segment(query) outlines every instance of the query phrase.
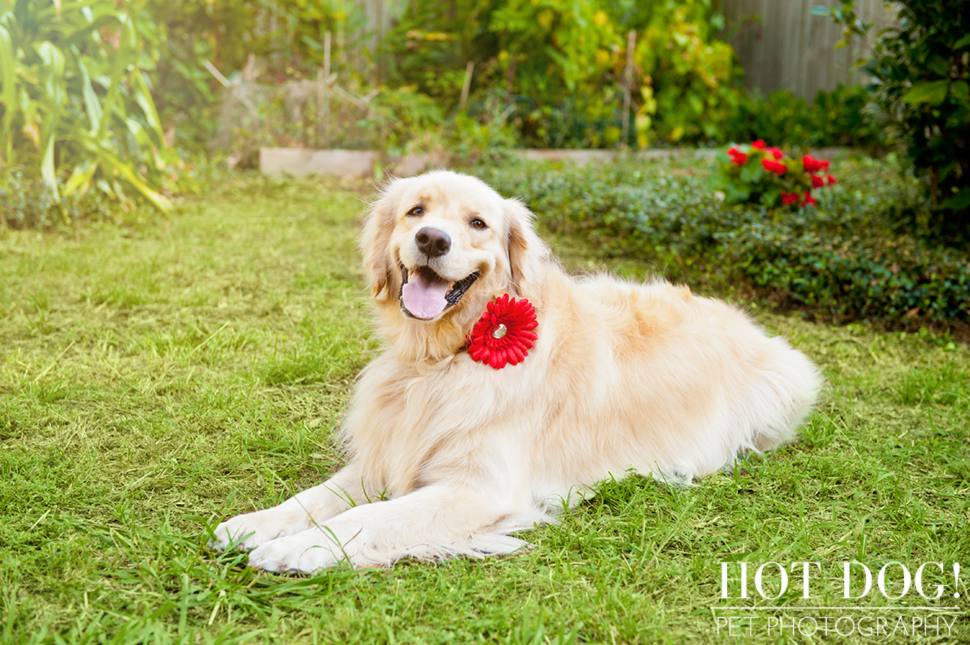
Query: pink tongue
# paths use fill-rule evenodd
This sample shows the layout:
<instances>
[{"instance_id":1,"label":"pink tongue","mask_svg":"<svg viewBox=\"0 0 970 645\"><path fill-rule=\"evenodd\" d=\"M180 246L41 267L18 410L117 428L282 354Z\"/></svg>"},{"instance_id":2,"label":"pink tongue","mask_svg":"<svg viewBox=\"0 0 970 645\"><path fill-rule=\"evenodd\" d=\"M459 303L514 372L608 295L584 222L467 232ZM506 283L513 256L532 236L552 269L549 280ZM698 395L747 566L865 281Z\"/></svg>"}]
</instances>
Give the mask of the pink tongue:
<instances>
[{"instance_id":1,"label":"pink tongue","mask_svg":"<svg viewBox=\"0 0 970 645\"><path fill-rule=\"evenodd\" d=\"M411 314L418 318L427 320L433 318L442 312L447 305L445 295L448 291L449 283L435 280L429 280L420 272L414 272L410 277L409 282L403 286L401 294L404 305Z\"/></svg>"}]
</instances>

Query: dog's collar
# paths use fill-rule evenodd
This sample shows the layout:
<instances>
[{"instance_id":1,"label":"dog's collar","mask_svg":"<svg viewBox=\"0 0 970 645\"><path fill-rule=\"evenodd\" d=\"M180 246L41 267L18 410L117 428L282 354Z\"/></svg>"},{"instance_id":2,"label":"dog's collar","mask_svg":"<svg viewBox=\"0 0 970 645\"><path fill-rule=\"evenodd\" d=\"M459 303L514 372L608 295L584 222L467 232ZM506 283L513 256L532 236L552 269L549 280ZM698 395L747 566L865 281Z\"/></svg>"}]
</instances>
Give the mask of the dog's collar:
<instances>
[{"instance_id":1,"label":"dog's collar","mask_svg":"<svg viewBox=\"0 0 970 645\"><path fill-rule=\"evenodd\" d=\"M538 325L535 308L526 298L516 299L507 294L503 294L488 304L486 310L468 335L465 347L473 360L489 365L495 369L502 369L508 364L515 366L522 362L533 347L538 337L534 330Z\"/></svg>"}]
</instances>

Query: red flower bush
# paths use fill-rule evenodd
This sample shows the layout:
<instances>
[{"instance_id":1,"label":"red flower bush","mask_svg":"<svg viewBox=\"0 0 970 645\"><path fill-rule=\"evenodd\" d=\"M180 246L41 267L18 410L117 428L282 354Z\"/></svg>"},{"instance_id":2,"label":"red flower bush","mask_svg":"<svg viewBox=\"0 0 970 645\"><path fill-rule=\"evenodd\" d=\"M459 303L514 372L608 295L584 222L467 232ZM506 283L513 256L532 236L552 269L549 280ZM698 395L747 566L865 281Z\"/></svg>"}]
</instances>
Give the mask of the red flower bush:
<instances>
[{"instance_id":1,"label":"red flower bush","mask_svg":"<svg viewBox=\"0 0 970 645\"><path fill-rule=\"evenodd\" d=\"M468 338L468 353L473 360L484 363L495 369L502 369L508 364L515 366L525 359L538 337L533 331L538 325L534 306L526 299L517 300L505 294L488 303L486 311L474 326Z\"/></svg>"},{"instance_id":2,"label":"red flower bush","mask_svg":"<svg viewBox=\"0 0 970 645\"><path fill-rule=\"evenodd\" d=\"M774 173L778 175L782 175L786 173L788 169L784 164L769 159L766 157L762 159L762 166L766 171Z\"/></svg>"},{"instance_id":3,"label":"red flower bush","mask_svg":"<svg viewBox=\"0 0 970 645\"><path fill-rule=\"evenodd\" d=\"M820 160L806 154L799 159L786 156L782 150L776 147L768 147L762 139L748 145L732 145L728 150L717 154L721 163L719 171L712 179L713 187L723 192L725 202L729 204L744 203L759 203L770 208L777 205L801 207L815 205L817 201L812 194L812 190L836 184L836 178L827 172L831 163L827 160Z\"/></svg>"},{"instance_id":4,"label":"red flower bush","mask_svg":"<svg viewBox=\"0 0 970 645\"><path fill-rule=\"evenodd\" d=\"M829 160L819 160L814 158L810 155L806 155L802 157L802 162L804 170L809 173L814 173L820 171L827 171L830 164Z\"/></svg>"},{"instance_id":5,"label":"red flower bush","mask_svg":"<svg viewBox=\"0 0 970 645\"><path fill-rule=\"evenodd\" d=\"M735 147L731 147L727 152L728 155L732 157L733 162L738 165L743 165L746 163L747 157L746 153L741 152Z\"/></svg>"}]
</instances>

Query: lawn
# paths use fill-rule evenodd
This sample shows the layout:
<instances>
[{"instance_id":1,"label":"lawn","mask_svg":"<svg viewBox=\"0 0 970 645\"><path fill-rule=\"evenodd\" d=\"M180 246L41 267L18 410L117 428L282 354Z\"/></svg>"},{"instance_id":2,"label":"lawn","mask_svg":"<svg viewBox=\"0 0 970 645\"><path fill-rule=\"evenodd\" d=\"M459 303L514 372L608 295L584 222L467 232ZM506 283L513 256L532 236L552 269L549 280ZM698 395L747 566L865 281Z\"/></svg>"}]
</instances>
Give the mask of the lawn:
<instances>
[{"instance_id":1,"label":"lawn","mask_svg":"<svg viewBox=\"0 0 970 645\"><path fill-rule=\"evenodd\" d=\"M797 443L684 489L633 476L603 483L599 496L525 536L535 547L514 557L430 564L404 561L391 570L337 570L310 577L277 576L249 570L244 555L210 552L207 533L225 516L271 505L324 478L343 463L332 439L356 373L381 347L371 332L364 285L355 250L357 219L369 195L359 186L235 177L211 196L185 199L171 216L134 227L94 226L67 232L0 232L0 642L516 643L909 642L970 642L967 573L970 561L970 352L935 332L882 331L860 323L836 327L748 305L752 314L771 332L786 335L823 368L828 382L819 405ZM887 616L890 635L812 636L768 631L769 618L808 616ZM876 588L862 600L843 600L842 561L860 561L876 574L888 561L902 562L912 574L926 561L922 588L931 596L944 584L940 599L928 600L911 588L901 599L901 568L889 566L885 596ZM634 278L649 270L628 258L610 259L579 237L551 237L572 269L613 269ZM769 560L789 567L792 588L775 601L754 592L754 570ZM739 559L750 563L749 598L721 598L721 561L737 576ZM819 561L808 600L790 564ZM770 598L779 591L778 567L768 566L763 589ZM720 618L754 615L750 634L747 620L730 636ZM792 607L758 611L716 609L738 605ZM851 608L808 611L811 606ZM952 563L964 567L955 581Z\"/></svg>"}]
</instances>

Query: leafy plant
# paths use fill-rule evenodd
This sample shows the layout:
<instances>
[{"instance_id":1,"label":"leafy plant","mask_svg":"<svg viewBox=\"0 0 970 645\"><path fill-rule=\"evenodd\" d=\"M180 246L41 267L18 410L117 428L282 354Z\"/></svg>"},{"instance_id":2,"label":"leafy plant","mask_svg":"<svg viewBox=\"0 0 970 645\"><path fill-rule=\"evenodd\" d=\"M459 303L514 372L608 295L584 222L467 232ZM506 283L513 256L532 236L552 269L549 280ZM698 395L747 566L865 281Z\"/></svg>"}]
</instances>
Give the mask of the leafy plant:
<instances>
[{"instance_id":1,"label":"leafy plant","mask_svg":"<svg viewBox=\"0 0 970 645\"><path fill-rule=\"evenodd\" d=\"M731 47L715 38L722 21L712 0L607 3L603 0L546 0L502 2L495 0L460 0L450 3L422 0L409 4L396 27L381 46L393 62L387 78L393 83L413 86L452 109L458 103L467 62L475 63L468 113L475 114L492 87L504 90L511 124L515 126L524 145L532 147L611 147L623 143L623 97L629 31L636 32L632 85L632 113L636 120L627 144L642 147L652 141L687 142L723 139L723 127L738 91L731 86L737 73Z\"/></svg>"},{"instance_id":2,"label":"leafy plant","mask_svg":"<svg viewBox=\"0 0 970 645\"><path fill-rule=\"evenodd\" d=\"M43 180L31 169L22 167L0 168L0 228L7 227L15 229L38 228L52 228L62 224L82 220L118 220L122 214L118 204L100 191L90 191L83 195L78 192L63 196L58 200Z\"/></svg>"},{"instance_id":3,"label":"leafy plant","mask_svg":"<svg viewBox=\"0 0 970 645\"><path fill-rule=\"evenodd\" d=\"M814 205L816 201L812 195L812 190L837 183L835 177L827 173L830 164L829 160L818 160L807 154L800 159L793 159L776 147L767 148L764 141L759 139L749 146L733 147L718 153L719 168L712 181L714 188L724 191L726 204L750 203L773 207L778 204L800 206Z\"/></svg>"},{"instance_id":4,"label":"leafy plant","mask_svg":"<svg viewBox=\"0 0 970 645\"><path fill-rule=\"evenodd\" d=\"M905 149L907 161L925 181L929 197L935 210L929 226L938 233L970 236L970 2L942 0L904 0L898 3L898 19L895 25L881 32L877 38L872 57L865 65L865 70L875 78L874 92L883 117ZM818 7L815 13L832 16L842 26L846 37L864 34L871 27L860 21L855 11L854 0L840 0L841 4L833 10Z\"/></svg>"},{"instance_id":5,"label":"leafy plant","mask_svg":"<svg viewBox=\"0 0 970 645\"><path fill-rule=\"evenodd\" d=\"M244 69L252 55L259 62L258 69L250 70L264 82L279 83L288 79L315 78L325 59L325 32L331 31L331 71L337 73L343 84L349 79L372 78L373 61L363 45L369 40L362 4L349 0L219 0L146 0L144 7L157 23L157 106L166 127L173 127L178 146L195 151L205 150L217 129L221 86L204 65L207 60L228 77Z\"/></svg>"},{"instance_id":6,"label":"leafy plant","mask_svg":"<svg viewBox=\"0 0 970 645\"><path fill-rule=\"evenodd\" d=\"M637 143L644 148L653 137L672 143L710 141L722 141L725 137L725 127L733 106L739 101L739 90L734 87L734 80L741 75L736 64L732 47L715 36L725 22L711 0L694 0L686 2L667 0L660 2L638 3L620 2L614 11L625 11L629 26L639 29L635 57L639 73L640 97L636 120Z\"/></svg>"},{"instance_id":7,"label":"leafy plant","mask_svg":"<svg viewBox=\"0 0 970 645\"><path fill-rule=\"evenodd\" d=\"M730 140L753 140L760 137L784 145L804 147L846 146L869 148L880 148L886 145L884 129L871 115L872 95L865 87L841 85L831 92L819 91L811 103L785 90L777 90L765 96L755 89L742 94L732 111L725 129Z\"/></svg>"},{"instance_id":8,"label":"leafy plant","mask_svg":"<svg viewBox=\"0 0 970 645\"><path fill-rule=\"evenodd\" d=\"M0 121L0 160L9 167L20 162L33 164L56 202L61 200L58 173L70 173L62 192L84 194L93 187L125 203L130 188L161 210L169 209L169 201L157 191L166 167L164 137L145 73L151 66L145 35L152 25L129 0L91 0L42 3L31 0L0 0L0 70L2 114Z\"/></svg>"}]
</instances>

